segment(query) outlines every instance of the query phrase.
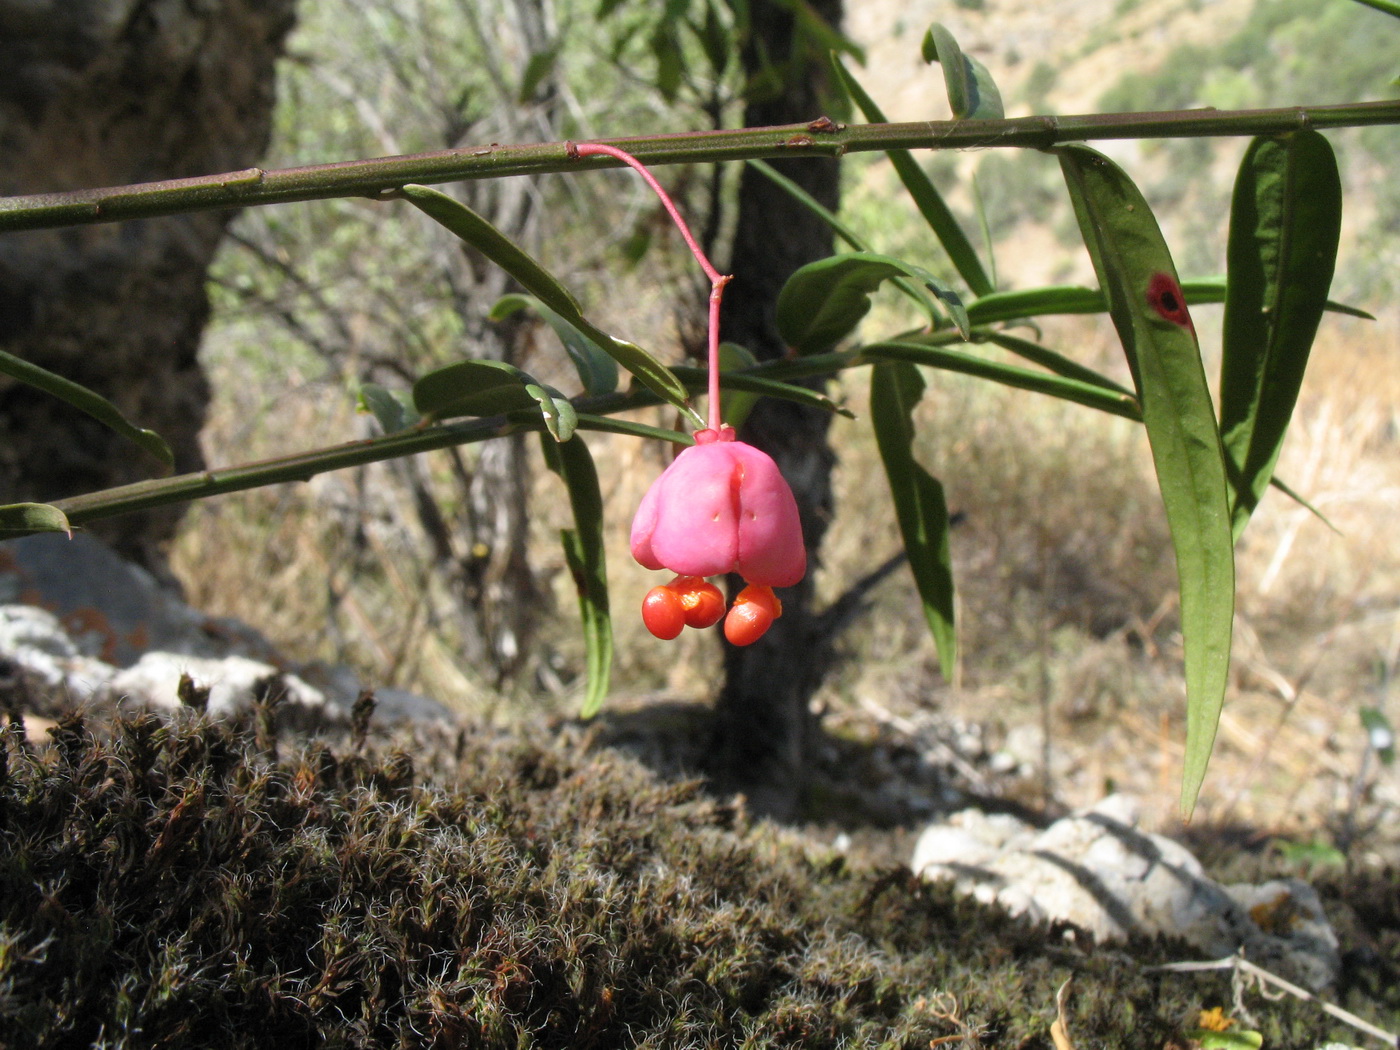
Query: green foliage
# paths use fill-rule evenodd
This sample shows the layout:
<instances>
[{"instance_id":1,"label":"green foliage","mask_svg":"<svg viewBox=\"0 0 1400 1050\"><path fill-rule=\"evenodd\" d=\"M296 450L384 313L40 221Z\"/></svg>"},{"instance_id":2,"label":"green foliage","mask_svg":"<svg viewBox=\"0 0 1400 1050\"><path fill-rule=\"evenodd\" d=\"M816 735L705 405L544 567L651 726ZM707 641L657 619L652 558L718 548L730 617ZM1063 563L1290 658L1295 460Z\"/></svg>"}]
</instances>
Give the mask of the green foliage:
<instances>
[{"instance_id":1,"label":"green foliage","mask_svg":"<svg viewBox=\"0 0 1400 1050\"><path fill-rule=\"evenodd\" d=\"M1237 540L1269 483L1299 393L1311 346L1324 310L1333 274L1341 229L1342 189L1331 146L1319 133L1303 131L1282 140L1255 140L1242 162L1232 204L1228 262L1230 270L1225 307L1220 395L1221 436L1231 466L1233 530Z\"/></svg>"},{"instance_id":2,"label":"green foliage","mask_svg":"<svg viewBox=\"0 0 1400 1050\"><path fill-rule=\"evenodd\" d=\"M1195 333L1173 263L1149 206L1129 179L1102 155L1084 145L1057 149L1075 209L1134 379L1172 536L1178 567L1187 692L1186 762L1181 794L1183 814L1192 812L1213 745L1228 676L1235 596L1233 548L1224 456Z\"/></svg>"},{"instance_id":3,"label":"green foliage","mask_svg":"<svg viewBox=\"0 0 1400 1050\"><path fill-rule=\"evenodd\" d=\"M186 714L170 722L143 715L96 727L71 716L38 751L12 726L0 732L0 1025L12 1050L87 1046L114 1035L174 1049L289 1045L470 1047L861 1046L925 1047L936 1038L973 1032L989 1049L1045 1041L1057 987L1074 976L1070 1030L1078 1042L1111 1048L1166 1044L1204 1003L1228 1001L1227 977L1150 974L1139 965L1180 954L1158 943L1115 952L1088 951L902 873L857 870L825 851L813 851L701 794L696 783L662 783L618 755L586 752L570 734L556 744L479 727L456 735L366 739L363 708L357 731L291 739L268 702L250 722L230 726ZM1382 980L1400 960L1400 914L1379 877L1335 902L1387 947L1370 966ZM1310 1049L1327 1026L1313 1005L1286 1001L1259 1009L1268 1047Z\"/></svg>"}]
</instances>

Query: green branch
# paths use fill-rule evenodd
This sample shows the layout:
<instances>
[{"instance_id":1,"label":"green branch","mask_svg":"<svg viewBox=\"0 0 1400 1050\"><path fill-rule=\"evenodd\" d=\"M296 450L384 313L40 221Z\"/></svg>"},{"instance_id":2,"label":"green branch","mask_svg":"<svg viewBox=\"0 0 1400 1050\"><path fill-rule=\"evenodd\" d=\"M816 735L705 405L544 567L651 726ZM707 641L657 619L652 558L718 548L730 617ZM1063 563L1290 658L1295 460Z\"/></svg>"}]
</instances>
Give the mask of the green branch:
<instances>
[{"instance_id":1,"label":"green branch","mask_svg":"<svg viewBox=\"0 0 1400 1050\"><path fill-rule=\"evenodd\" d=\"M808 155L819 156L898 149L1046 148L1063 143L1103 139L1273 135L1298 130L1400 123L1400 100L1238 111L1200 110L851 125L840 125L824 118L806 124L607 140L649 165L744 160ZM610 157L572 157L569 143L506 146L496 144L412 155L266 171L259 169L128 186L0 198L0 232L80 225L195 211L352 196L380 198L409 183L430 183L612 167L622 163Z\"/></svg>"}]
</instances>

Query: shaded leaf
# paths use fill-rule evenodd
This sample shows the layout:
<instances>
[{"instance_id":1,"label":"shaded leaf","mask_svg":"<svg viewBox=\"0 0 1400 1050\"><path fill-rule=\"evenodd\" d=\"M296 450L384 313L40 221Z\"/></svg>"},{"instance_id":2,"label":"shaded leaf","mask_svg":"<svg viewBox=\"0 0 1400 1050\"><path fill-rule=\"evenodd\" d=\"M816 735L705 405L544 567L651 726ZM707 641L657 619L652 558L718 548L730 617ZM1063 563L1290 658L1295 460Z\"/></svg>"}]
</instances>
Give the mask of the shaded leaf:
<instances>
[{"instance_id":1,"label":"shaded leaf","mask_svg":"<svg viewBox=\"0 0 1400 1050\"><path fill-rule=\"evenodd\" d=\"M575 366L585 391L592 396L609 393L616 389L618 381L617 364L601 344L577 325L535 297L514 293L501 297L493 306L489 314L491 321L500 320L522 309L530 309L539 314L553 330L564 346Z\"/></svg>"},{"instance_id":2,"label":"shaded leaf","mask_svg":"<svg viewBox=\"0 0 1400 1050\"><path fill-rule=\"evenodd\" d=\"M721 389L771 397L805 405L852 418L852 413L819 391L763 376L730 373L722 371L720 379ZM686 366L676 368L677 375L698 383L706 381L707 374L704 369ZM733 422L726 417L726 421Z\"/></svg>"},{"instance_id":3,"label":"shaded leaf","mask_svg":"<svg viewBox=\"0 0 1400 1050\"><path fill-rule=\"evenodd\" d=\"M858 252L872 252L870 245L841 221L838 217L793 181L780 173L764 160L749 160L749 164L776 184L811 212L819 217L843 240ZM937 325L941 320L941 316L931 297L921 286L902 277L895 277L893 282L928 315L932 324Z\"/></svg>"},{"instance_id":4,"label":"shaded leaf","mask_svg":"<svg viewBox=\"0 0 1400 1050\"><path fill-rule=\"evenodd\" d=\"M577 413L578 428L587 430L608 433L613 433L655 440L660 440L683 446L693 445L694 441L691 435L680 431L657 427L616 417L602 416L585 413Z\"/></svg>"},{"instance_id":5,"label":"shaded leaf","mask_svg":"<svg viewBox=\"0 0 1400 1050\"><path fill-rule=\"evenodd\" d=\"M904 150L885 151L906 189L948 254L955 267L974 295L984 296L992 292L994 287L965 232L928 176L910 151ZM837 57L833 57L833 65L837 78L870 123L882 123L886 121L884 114Z\"/></svg>"},{"instance_id":6,"label":"shaded leaf","mask_svg":"<svg viewBox=\"0 0 1400 1050\"><path fill-rule=\"evenodd\" d=\"M513 276L528 292L583 333L620 365L660 397L686 412L699 424L704 423L687 404L687 391L666 366L637 345L604 334L584 318L575 299L552 275L486 220L454 198L428 187L410 184L402 188L403 195L432 218L477 249Z\"/></svg>"},{"instance_id":7,"label":"shaded leaf","mask_svg":"<svg viewBox=\"0 0 1400 1050\"><path fill-rule=\"evenodd\" d=\"M721 378L721 420L739 431L760 396L754 392L725 387ZM732 372L753 367L758 364L757 358L746 347L730 342L722 342L718 348L721 372Z\"/></svg>"},{"instance_id":8,"label":"shaded leaf","mask_svg":"<svg viewBox=\"0 0 1400 1050\"><path fill-rule=\"evenodd\" d=\"M174 466L173 454L165 440L153 431L139 427L127 420L113 404L96 392L19 357L0 350L0 374L6 374L57 398L101 423L116 433L134 443L159 461L168 473Z\"/></svg>"},{"instance_id":9,"label":"shaded leaf","mask_svg":"<svg viewBox=\"0 0 1400 1050\"><path fill-rule=\"evenodd\" d=\"M904 275L916 279L947 305L963 337L968 333L967 316L957 295L946 288L928 271L892 257L871 253L859 252L832 256L803 266L790 277L780 293L776 309L777 327L784 341L801 355L821 353L831 349L852 332L871 307L870 295L886 280Z\"/></svg>"},{"instance_id":10,"label":"shaded leaf","mask_svg":"<svg viewBox=\"0 0 1400 1050\"><path fill-rule=\"evenodd\" d=\"M938 23L934 23L926 33L921 51L926 62L941 64L949 100L954 117L958 119L1002 119L1005 115L1001 95L990 73L981 62L963 53L950 31Z\"/></svg>"},{"instance_id":11,"label":"shaded leaf","mask_svg":"<svg viewBox=\"0 0 1400 1050\"><path fill-rule=\"evenodd\" d=\"M63 532L71 535L71 527L65 514L56 507L37 503L21 503L0 506L0 538L15 538L42 532Z\"/></svg>"},{"instance_id":12,"label":"shaded leaf","mask_svg":"<svg viewBox=\"0 0 1400 1050\"><path fill-rule=\"evenodd\" d=\"M561 283L533 258L487 220L461 201L427 186L409 184L402 187L401 192L411 203L461 239L471 245L508 273L531 294L557 312L567 317L576 318L582 316L579 304Z\"/></svg>"},{"instance_id":13,"label":"shaded leaf","mask_svg":"<svg viewBox=\"0 0 1400 1050\"><path fill-rule=\"evenodd\" d=\"M557 63L559 51L557 46L531 54L521 78L521 82L517 94L517 101L522 104L527 104L534 100L537 91L546 78L551 76Z\"/></svg>"},{"instance_id":14,"label":"shaded leaf","mask_svg":"<svg viewBox=\"0 0 1400 1050\"><path fill-rule=\"evenodd\" d=\"M943 486L914 459L912 413L925 388L916 366L902 362L883 362L872 368L870 402L872 423L889 484L909 563L938 655L944 679L953 679L956 661L955 598L949 544L949 520Z\"/></svg>"},{"instance_id":15,"label":"shaded leaf","mask_svg":"<svg viewBox=\"0 0 1400 1050\"><path fill-rule=\"evenodd\" d=\"M986 340L1012 352L1063 377L1096 386L1135 398L1133 392L1111 379L1056 352L1031 341L1002 332L986 333Z\"/></svg>"},{"instance_id":16,"label":"shaded leaf","mask_svg":"<svg viewBox=\"0 0 1400 1050\"><path fill-rule=\"evenodd\" d=\"M406 392L391 391L377 384L363 383L358 390L357 401L359 410L372 414L387 435L412 428L421 421L421 417L412 403L412 395Z\"/></svg>"},{"instance_id":17,"label":"shaded leaf","mask_svg":"<svg viewBox=\"0 0 1400 1050\"><path fill-rule=\"evenodd\" d=\"M911 342L883 341L861 348L861 356L872 361L901 361L988 379L1012 387L1042 393L1137 421L1141 419L1140 410L1134 397L1129 393L1000 362L960 350Z\"/></svg>"},{"instance_id":18,"label":"shaded leaf","mask_svg":"<svg viewBox=\"0 0 1400 1050\"><path fill-rule=\"evenodd\" d=\"M537 403L526 389L526 385L534 382L533 378L513 365L493 360L465 360L423 375L413 386L414 407L424 416L434 420L462 416L491 416L517 409L532 407Z\"/></svg>"},{"instance_id":19,"label":"shaded leaf","mask_svg":"<svg viewBox=\"0 0 1400 1050\"><path fill-rule=\"evenodd\" d=\"M1187 739L1180 808L1187 816L1194 808L1213 745L1227 680L1234 604L1234 561L1224 456L1197 343L1170 255L1149 206L1129 178L1103 155L1084 145L1070 145L1056 148L1083 235L1135 380L1177 560L1187 695Z\"/></svg>"},{"instance_id":20,"label":"shaded leaf","mask_svg":"<svg viewBox=\"0 0 1400 1050\"><path fill-rule=\"evenodd\" d=\"M1233 531L1237 540L1270 482L1299 392L1311 347L1327 301L1341 230L1342 190L1335 159L1326 138L1314 131L1300 131L1281 138L1254 139L1242 160L1234 189L1227 256L1229 272L1223 324L1220 420L1221 439L1231 463Z\"/></svg>"},{"instance_id":21,"label":"shaded leaf","mask_svg":"<svg viewBox=\"0 0 1400 1050\"><path fill-rule=\"evenodd\" d=\"M541 440L547 465L564 480L575 524L575 528L561 530L561 541L567 564L578 594L586 647L587 679L581 717L590 719L598 712L609 691L613 644L603 531L603 501L593 460L583 439L578 435L561 443Z\"/></svg>"}]
</instances>

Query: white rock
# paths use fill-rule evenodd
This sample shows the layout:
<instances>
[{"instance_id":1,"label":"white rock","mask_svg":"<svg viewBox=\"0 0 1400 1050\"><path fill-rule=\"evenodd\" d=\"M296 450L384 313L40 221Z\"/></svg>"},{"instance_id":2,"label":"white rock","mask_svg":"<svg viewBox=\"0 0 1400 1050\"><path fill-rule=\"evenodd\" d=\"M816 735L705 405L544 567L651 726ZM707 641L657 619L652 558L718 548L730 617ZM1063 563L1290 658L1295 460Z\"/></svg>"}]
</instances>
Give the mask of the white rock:
<instances>
[{"instance_id":1,"label":"white rock","mask_svg":"<svg viewBox=\"0 0 1400 1050\"><path fill-rule=\"evenodd\" d=\"M1136 808L1128 798L1110 797L1097 806L1060 820L1041 832L1015 818L965 811L925 830L916 846L912 867L924 878L953 880L961 891L1035 921L1061 921L1073 924L1102 942L1123 940L1132 935L1181 937L1210 957L1221 957L1241 949L1262 967L1277 968L1317 989L1334 982L1340 970L1337 942L1312 888L1294 879L1253 886L1223 886L1208 878L1196 858L1178 842L1136 830Z\"/></svg>"},{"instance_id":2,"label":"white rock","mask_svg":"<svg viewBox=\"0 0 1400 1050\"><path fill-rule=\"evenodd\" d=\"M286 690L286 701L310 707L324 707L326 700L324 695L294 675L282 673L272 665L241 656L232 656L216 659L161 652L147 652L134 665L116 673L109 684L117 695L155 707L174 709L180 706L177 691L181 676L188 673L197 686L210 689L207 709L209 714L218 717L246 710L252 703L258 683L274 675Z\"/></svg>"}]
</instances>

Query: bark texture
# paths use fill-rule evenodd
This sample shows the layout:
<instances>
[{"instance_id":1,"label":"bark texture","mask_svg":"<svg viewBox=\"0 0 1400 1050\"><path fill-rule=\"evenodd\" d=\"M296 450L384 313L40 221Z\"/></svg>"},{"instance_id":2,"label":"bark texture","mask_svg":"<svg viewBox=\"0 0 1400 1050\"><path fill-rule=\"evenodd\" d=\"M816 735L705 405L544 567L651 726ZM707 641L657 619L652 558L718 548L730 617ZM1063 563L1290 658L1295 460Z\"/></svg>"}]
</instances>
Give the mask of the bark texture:
<instances>
[{"instance_id":1,"label":"bark texture","mask_svg":"<svg viewBox=\"0 0 1400 1050\"><path fill-rule=\"evenodd\" d=\"M725 680L718 707L712 775L719 789L745 792L754 811L782 819L795 816L801 800L805 751L810 729L809 702L830 665L829 644L813 606L813 577L820 545L832 512L831 471L836 459L827 439L830 417L822 411L764 398L751 414L740 436L774 457L792 487L798 503L809 555L809 573L798 586L781 592L784 612L761 641L743 649L726 645ZM741 183L738 222L729 270L736 277L724 294L723 337L748 347L760 360L781 357L787 351L776 331L774 315L778 293L789 276L802 265L832 254L831 230L768 179L746 167ZM746 127L810 121L822 115L828 98L826 68L819 52L806 54L790 8L774 0L751 3L752 30L741 51L746 71L753 77L769 62L780 62L782 89L750 100L743 115ZM830 210L839 201L839 166L832 158L806 158L772 163ZM813 0L810 6L831 25L840 26L842 0Z\"/></svg>"},{"instance_id":2,"label":"bark texture","mask_svg":"<svg viewBox=\"0 0 1400 1050\"><path fill-rule=\"evenodd\" d=\"M293 21L294 0L0 0L0 193L10 195L113 185L239 169L255 164L267 144L274 100L274 64ZM172 446L180 472L203 466L197 439L209 397L195 352L210 307L204 290L205 272L232 213L202 213L119 224L5 235L0 241L0 348L89 386L114 402L130 419L160 432ZM124 440L53 398L0 377L0 501L52 499L151 476L157 466ZM170 509L123 517L93 527L117 549L152 568L161 568L160 545L172 534L180 512Z\"/></svg>"}]
</instances>

